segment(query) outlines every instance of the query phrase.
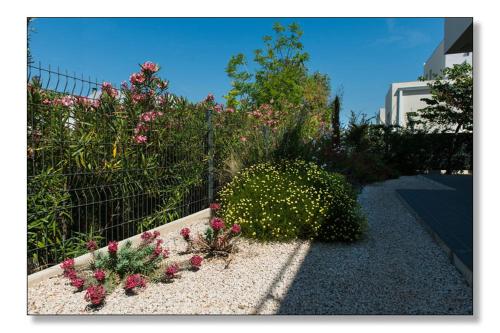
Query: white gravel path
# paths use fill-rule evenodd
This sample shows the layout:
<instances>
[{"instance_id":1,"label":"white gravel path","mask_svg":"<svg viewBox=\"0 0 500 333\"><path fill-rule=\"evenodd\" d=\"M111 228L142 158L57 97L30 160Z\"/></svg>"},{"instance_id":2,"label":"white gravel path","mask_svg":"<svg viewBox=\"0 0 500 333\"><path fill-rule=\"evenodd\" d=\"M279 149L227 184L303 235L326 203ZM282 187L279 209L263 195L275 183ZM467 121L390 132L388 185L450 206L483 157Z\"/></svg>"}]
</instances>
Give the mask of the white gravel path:
<instances>
[{"instance_id":1,"label":"white gravel path","mask_svg":"<svg viewBox=\"0 0 500 333\"><path fill-rule=\"evenodd\" d=\"M263 244L241 240L240 251L226 270L224 262L217 260L207 261L198 272L183 272L182 277L169 284L149 284L147 289L135 296L126 296L121 288L117 288L107 299L106 304L97 312L90 312L85 309L87 303L83 299L84 293L73 293L73 289L63 277L57 277L46 280L28 289L28 313L33 314L311 314L472 314L472 291L460 274L449 262L445 254L415 220L396 196L394 189L441 189L445 187L421 177L403 177L399 179L364 187L359 199L368 218L370 227L367 238L355 244L336 244L314 243L303 241ZM164 237L172 252L183 251L184 244L178 232ZM206 221L200 221L197 227L202 230Z\"/></svg>"}]
</instances>

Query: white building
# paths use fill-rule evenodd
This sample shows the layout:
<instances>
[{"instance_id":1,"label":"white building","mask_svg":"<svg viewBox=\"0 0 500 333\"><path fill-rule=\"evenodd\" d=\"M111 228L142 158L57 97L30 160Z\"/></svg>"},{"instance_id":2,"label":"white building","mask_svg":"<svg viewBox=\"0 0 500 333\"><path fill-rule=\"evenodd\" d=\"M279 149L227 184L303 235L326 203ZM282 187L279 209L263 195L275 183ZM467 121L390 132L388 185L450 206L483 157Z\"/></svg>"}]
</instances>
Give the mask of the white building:
<instances>
[{"instance_id":1,"label":"white building","mask_svg":"<svg viewBox=\"0 0 500 333\"><path fill-rule=\"evenodd\" d=\"M425 98L430 98L431 96L428 84L431 80L441 73L444 68L465 62L472 64L472 18L454 18L445 20L445 38L436 48L424 65L423 76L427 81L415 81L394 83L390 84L385 100L385 107L379 109L376 119L377 124L406 126L407 122L407 113L416 111L425 107L427 104L420 99Z\"/></svg>"}]
</instances>

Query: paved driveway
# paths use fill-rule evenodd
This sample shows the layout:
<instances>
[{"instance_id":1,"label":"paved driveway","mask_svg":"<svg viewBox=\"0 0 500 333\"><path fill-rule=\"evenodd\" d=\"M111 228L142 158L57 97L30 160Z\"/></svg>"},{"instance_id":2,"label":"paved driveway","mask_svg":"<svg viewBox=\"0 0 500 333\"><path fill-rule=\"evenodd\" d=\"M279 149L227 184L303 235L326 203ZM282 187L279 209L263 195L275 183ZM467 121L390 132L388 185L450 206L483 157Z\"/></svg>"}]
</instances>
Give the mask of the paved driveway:
<instances>
[{"instance_id":1,"label":"paved driveway","mask_svg":"<svg viewBox=\"0 0 500 333\"><path fill-rule=\"evenodd\" d=\"M473 176L449 175L425 175L426 178L446 186L447 188L440 190L430 190L402 189L397 191L401 196L419 216L459 258L471 271L473 267Z\"/></svg>"}]
</instances>

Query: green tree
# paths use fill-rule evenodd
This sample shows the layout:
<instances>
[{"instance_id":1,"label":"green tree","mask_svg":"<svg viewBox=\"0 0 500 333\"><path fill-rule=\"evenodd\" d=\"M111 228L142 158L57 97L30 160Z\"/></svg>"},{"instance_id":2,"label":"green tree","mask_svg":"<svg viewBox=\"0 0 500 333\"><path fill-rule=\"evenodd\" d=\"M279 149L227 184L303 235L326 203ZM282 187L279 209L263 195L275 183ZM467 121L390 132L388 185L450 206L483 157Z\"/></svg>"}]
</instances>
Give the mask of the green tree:
<instances>
[{"instance_id":1,"label":"green tree","mask_svg":"<svg viewBox=\"0 0 500 333\"><path fill-rule=\"evenodd\" d=\"M436 77L436 79L428 84L431 89L432 98L422 98L428 106L416 112L418 119L414 122L428 125L436 131L443 133L452 133L453 135L447 157L447 173L451 173L451 164L453 155L457 152L458 147L457 143L460 131L471 132L473 128L473 87L472 66L465 62L462 64L457 64L452 67L444 69L441 74Z\"/></svg>"},{"instance_id":2,"label":"green tree","mask_svg":"<svg viewBox=\"0 0 500 333\"><path fill-rule=\"evenodd\" d=\"M263 37L265 48L255 50L254 61L257 65L254 73L250 73L247 67L247 60L243 54L232 56L226 68L226 72L232 80L232 88L225 97L228 105L233 107L249 105L258 106L264 103L271 103L275 108L280 109L288 104L296 105L303 102L304 83L307 77L305 62L309 59L309 55L303 51L303 44L299 41L303 33L298 24L292 23L286 28L279 23L275 23L273 27L276 37L267 36Z\"/></svg>"},{"instance_id":3,"label":"green tree","mask_svg":"<svg viewBox=\"0 0 500 333\"><path fill-rule=\"evenodd\" d=\"M332 132L332 145L333 151L334 153L339 151L340 149L340 114L341 104L339 95L336 95L335 98L331 104L332 114L331 118Z\"/></svg>"},{"instance_id":4,"label":"green tree","mask_svg":"<svg viewBox=\"0 0 500 333\"><path fill-rule=\"evenodd\" d=\"M421 120L435 126L442 132L450 132L457 133L462 130L468 131L472 131L473 119L473 89L472 66L465 62L463 64L455 65L452 67L444 69L441 75L437 76L435 81L428 84L431 89L432 97L422 99L428 106L418 111L418 115Z\"/></svg>"}]
</instances>

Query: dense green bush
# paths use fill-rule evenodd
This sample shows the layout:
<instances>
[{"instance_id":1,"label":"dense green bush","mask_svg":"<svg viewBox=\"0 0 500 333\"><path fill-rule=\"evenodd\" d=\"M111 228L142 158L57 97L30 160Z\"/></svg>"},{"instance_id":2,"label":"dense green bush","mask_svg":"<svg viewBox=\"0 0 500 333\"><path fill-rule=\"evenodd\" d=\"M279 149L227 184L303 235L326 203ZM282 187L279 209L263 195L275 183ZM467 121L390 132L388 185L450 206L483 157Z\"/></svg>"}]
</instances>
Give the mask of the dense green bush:
<instances>
[{"instance_id":1,"label":"dense green bush","mask_svg":"<svg viewBox=\"0 0 500 333\"><path fill-rule=\"evenodd\" d=\"M322 169L313 163L309 163L299 160L285 160L277 163L263 163L254 165L244 170L233 179L220 193L220 198L222 209L220 213L228 224L236 223L242 225L243 236L264 240L314 239L334 241L353 241L358 239L362 236L365 225L365 220L360 210L354 191L342 175L328 172Z\"/></svg>"}]
</instances>

